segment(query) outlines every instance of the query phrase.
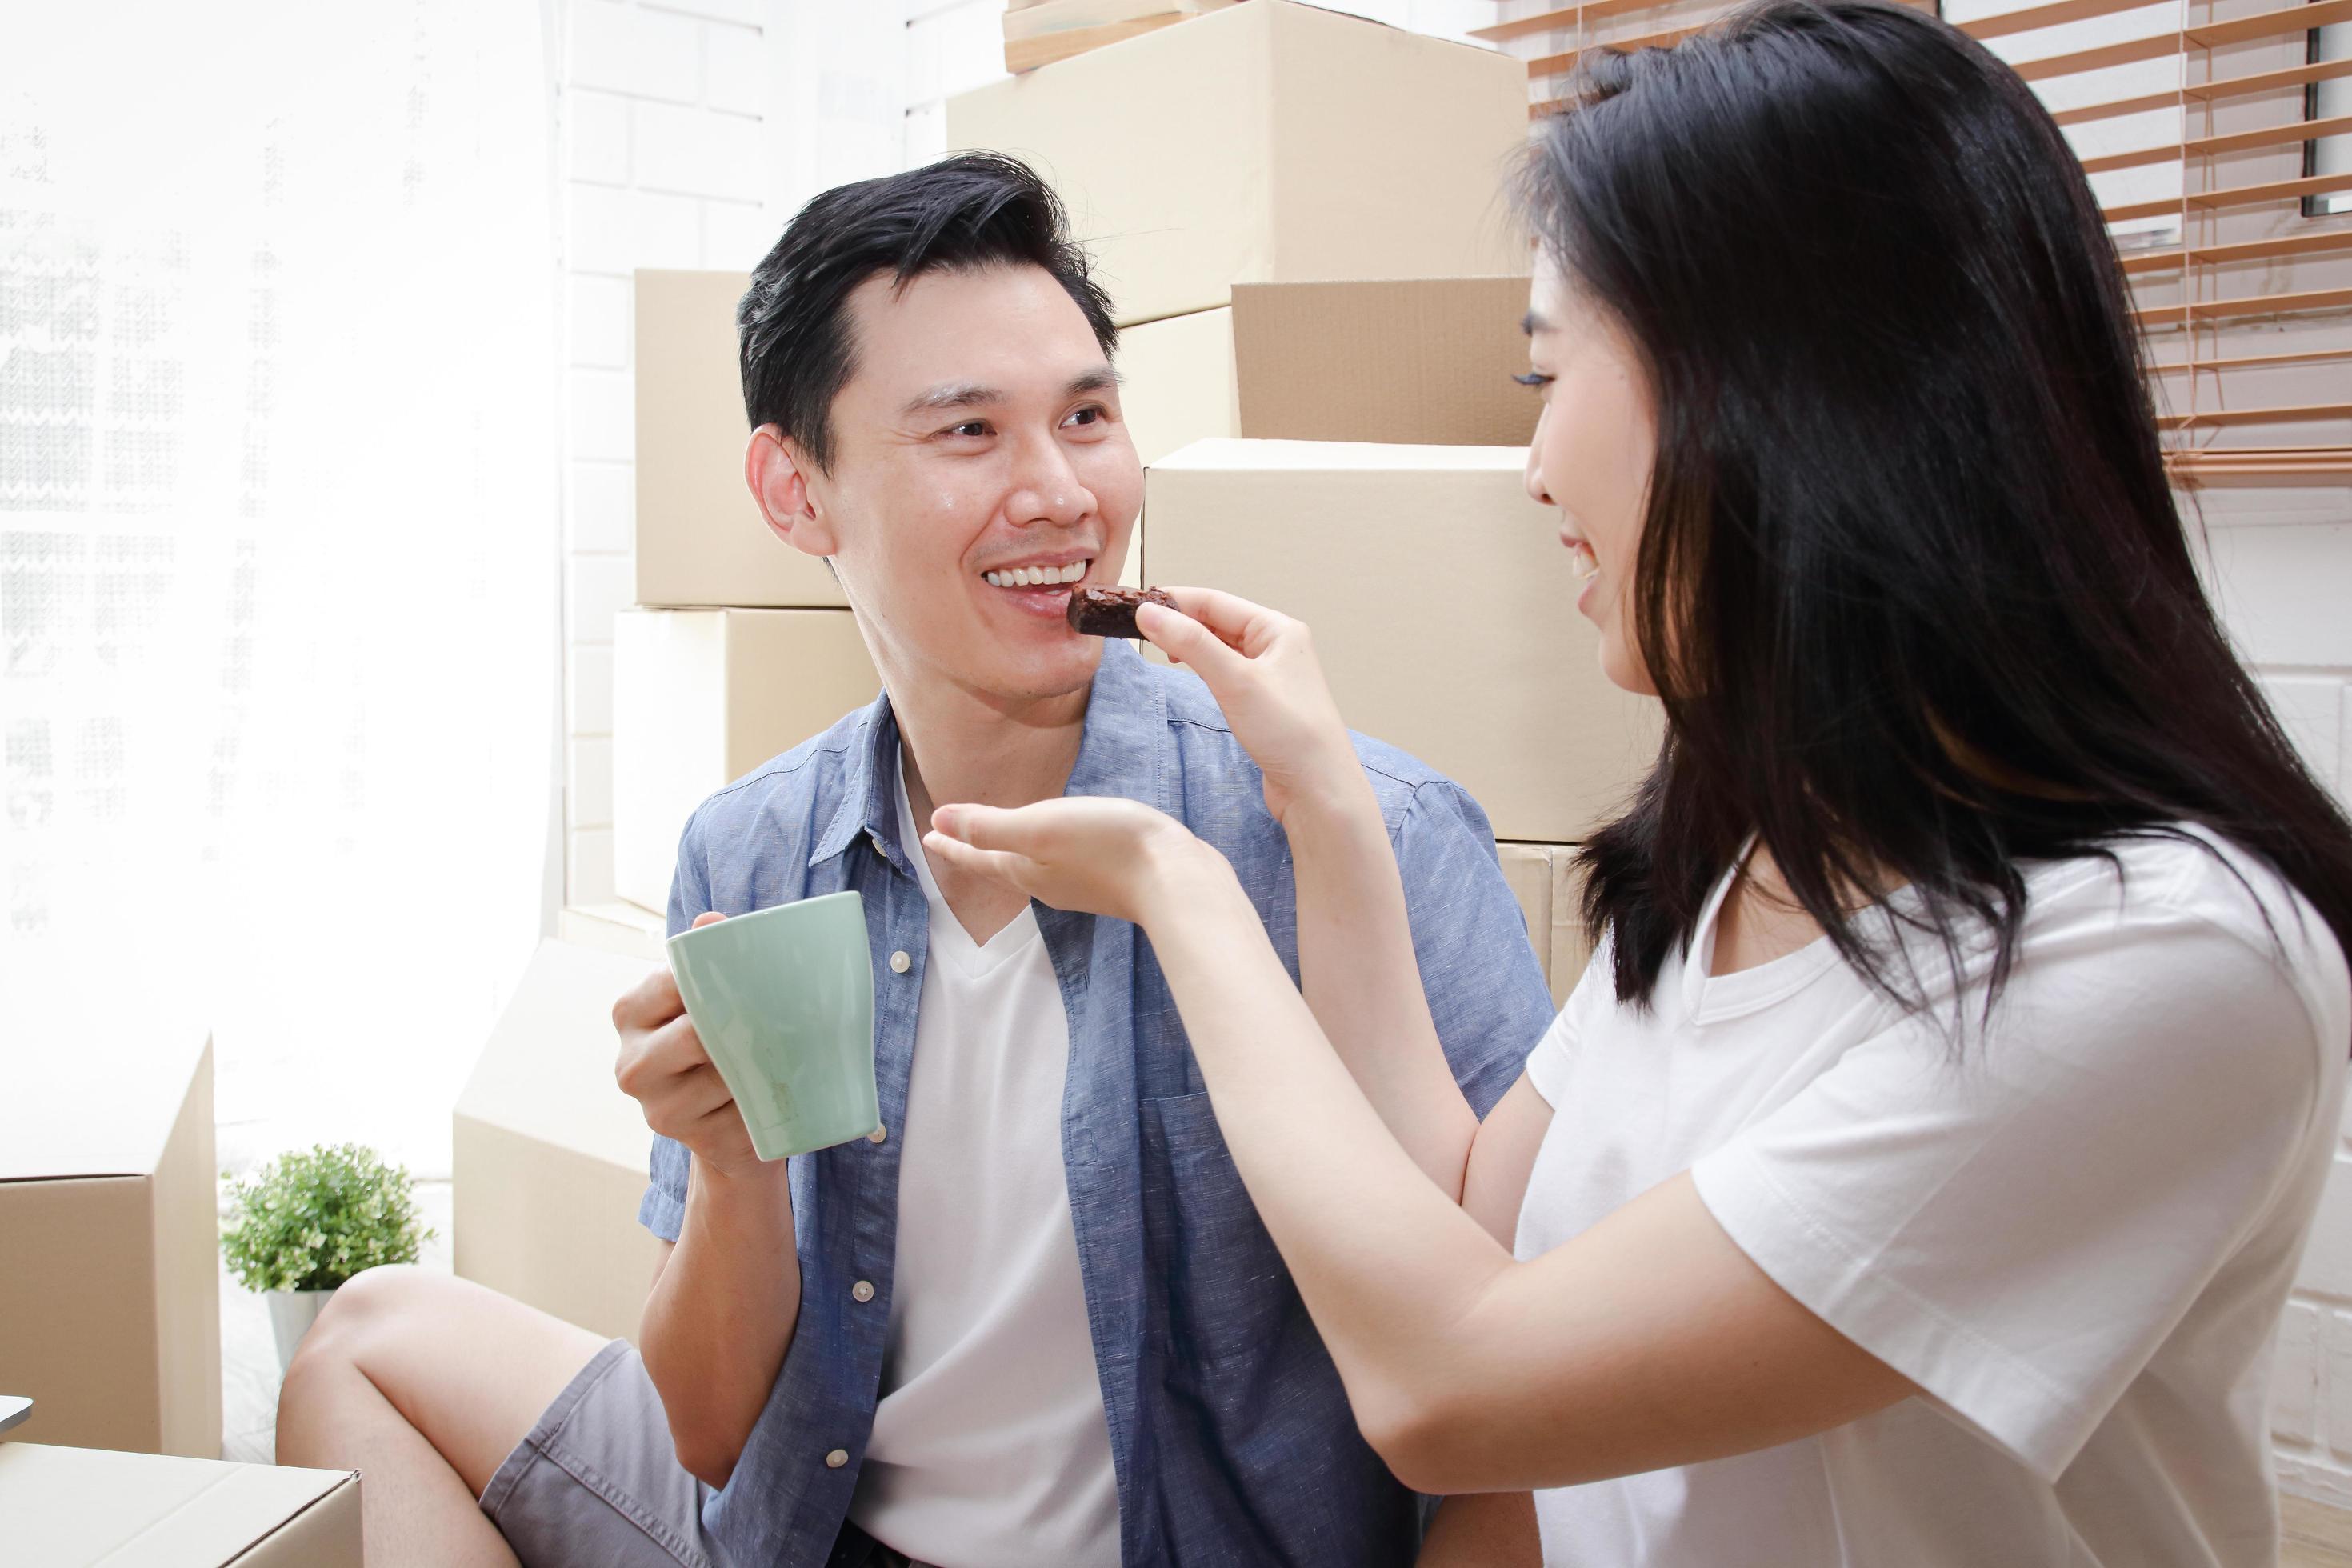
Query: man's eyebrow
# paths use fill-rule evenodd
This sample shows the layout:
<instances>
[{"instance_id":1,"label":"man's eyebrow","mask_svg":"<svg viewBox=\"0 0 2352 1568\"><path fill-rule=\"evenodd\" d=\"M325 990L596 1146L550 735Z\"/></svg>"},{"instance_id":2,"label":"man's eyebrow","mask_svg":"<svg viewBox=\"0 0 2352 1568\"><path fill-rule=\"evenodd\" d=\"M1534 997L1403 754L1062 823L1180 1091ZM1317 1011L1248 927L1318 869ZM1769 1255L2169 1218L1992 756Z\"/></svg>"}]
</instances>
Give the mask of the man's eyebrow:
<instances>
[{"instance_id":1,"label":"man's eyebrow","mask_svg":"<svg viewBox=\"0 0 2352 1568\"><path fill-rule=\"evenodd\" d=\"M950 383L937 385L909 401L901 412L908 415L990 405L1004 401L1005 395L999 390L974 383Z\"/></svg>"},{"instance_id":2,"label":"man's eyebrow","mask_svg":"<svg viewBox=\"0 0 2352 1568\"><path fill-rule=\"evenodd\" d=\"M1072 378L1066 387L1066 395L1075 395L1086 393L1115 390L1120 385L1123 379L1118 372L1108 363L1083 372Z\"/></svg>"},{"instance_id":3,"label":"man's eyebrow","mask_svg":"<svg viewBox=\"0 0 2352 1568\"><path fill-rule=\"evenodd\" d=\"M1553 324L1534 310L1529 310L1523 317L1519 326L1524 335L1532 336L1538 331L1549 330Z\"/></svg>"}]
</instances>

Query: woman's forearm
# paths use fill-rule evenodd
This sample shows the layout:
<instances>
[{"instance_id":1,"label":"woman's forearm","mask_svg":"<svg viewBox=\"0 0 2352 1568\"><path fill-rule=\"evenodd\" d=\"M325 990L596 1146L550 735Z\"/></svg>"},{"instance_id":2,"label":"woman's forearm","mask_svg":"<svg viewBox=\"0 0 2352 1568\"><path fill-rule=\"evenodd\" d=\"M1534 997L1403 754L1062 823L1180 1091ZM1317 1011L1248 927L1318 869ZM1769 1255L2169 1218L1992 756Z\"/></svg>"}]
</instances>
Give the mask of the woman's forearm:
<instances>
[{"instance_id":1,"label":"woman's forearm","mask_svg":"<svg viewBox=\"0 0 2352 1568\"><path fill-rule=\"evenodd\" d=\"M1294 860L1301 989L1311 1012L1340 1059L1399 1144L1448 1198L1461 1198L1466 1158L1478 1121L1450 1071L1429 1010L1417 963L1400 869L1377 803L1360 771L1351 770L1351 786L1326 801L1295 803L1284 818Z\"/></svg>"},{"instance_id":2,"label":"woman's forearm","mask_svg":"<svg viewBox=\"0 0 2352 1568\"><path fill-rule=\"evenodd\" d=\"M1368 1435L1411 1403L1432 1353L1489 1281L1511 1265L1508 1253L1431 1180L1394 1138L1288 978L1231 869L1211 854L1161 881L1158 907L1142 922L1183 1020L1228 1147L1336 1362Z\"/></svg>"},{"instance_id":3,"label":"woman's forearm","mask_svg":"<svg viewBox=\"0 0 2352 1568\"><path fill-rule=\"evenodd\" d=\"M666 1411L679 1461L691 1473L714 1487L725 1485L768 1398L791 1342L797 1319L800 1282L789 1190L782 1163L733 1178L711 1175L698 1163L691 1168L684 1223L677 1243L648 1300L641 1328L641 1354Z\"/></svg>"}]
</instances>

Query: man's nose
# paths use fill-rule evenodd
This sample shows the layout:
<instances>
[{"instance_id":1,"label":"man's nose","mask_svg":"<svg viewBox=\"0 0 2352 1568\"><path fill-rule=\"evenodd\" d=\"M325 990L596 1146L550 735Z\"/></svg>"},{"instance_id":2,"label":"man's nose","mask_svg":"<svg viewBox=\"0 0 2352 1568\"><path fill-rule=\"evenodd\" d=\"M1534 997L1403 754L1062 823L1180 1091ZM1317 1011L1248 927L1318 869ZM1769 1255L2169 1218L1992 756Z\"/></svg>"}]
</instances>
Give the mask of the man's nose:
<instances>
[{"instance_id":1,"label":"man's nose","mask_svg":"<svg viewBox=\"0 0 2352 1568\"><path fill-rule=\"evenodd\" d=\"M1096 510L1096 498L1080 479L1058 442L1049 438L1025 454L1014 490L1006 498L1008 520L1020 526L1037 522L1066 527L1081 521Z\"/></svg>"}]
</instances>

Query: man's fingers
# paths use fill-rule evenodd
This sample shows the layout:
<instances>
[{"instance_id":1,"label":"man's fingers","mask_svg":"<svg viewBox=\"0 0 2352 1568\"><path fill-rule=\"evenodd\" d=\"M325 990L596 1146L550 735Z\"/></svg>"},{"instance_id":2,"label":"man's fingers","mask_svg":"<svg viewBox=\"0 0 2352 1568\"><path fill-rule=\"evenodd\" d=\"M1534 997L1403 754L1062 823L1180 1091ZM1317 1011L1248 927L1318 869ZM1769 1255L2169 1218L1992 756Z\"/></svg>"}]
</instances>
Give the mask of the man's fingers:
<instances>
[{"instance_id":1,"label":"man's fingers","mask_svg":"<svg viewBox=\"0 0 2352 1568\"><path fill-rule=\"evenodd\" d=\"M698 915L692 922L692 929L699 929L704 926L728 918L724 913L713 910Z\"/></svg>"}]
</instances>

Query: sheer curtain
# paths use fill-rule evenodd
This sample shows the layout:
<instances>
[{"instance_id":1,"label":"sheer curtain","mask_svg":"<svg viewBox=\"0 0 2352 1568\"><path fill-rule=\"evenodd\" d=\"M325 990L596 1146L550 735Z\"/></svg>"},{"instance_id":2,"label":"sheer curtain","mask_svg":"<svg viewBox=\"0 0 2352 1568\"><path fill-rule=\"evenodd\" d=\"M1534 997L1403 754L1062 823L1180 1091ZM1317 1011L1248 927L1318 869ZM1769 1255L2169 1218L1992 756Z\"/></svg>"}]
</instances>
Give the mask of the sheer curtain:
<instances>
[{"instance_id":1,"label":"sheer curtain","mask_svg":"<svg viewBox=\"0 0 2352 1568\"><path fill-rule=\"evenodd\" d=\"M427 1173L446 1171L450 1101L542 925L550 899L558 688L556 371L546 26L538 0L373 0L364 5L223 1L12 7L0 73L0 735L5 735L5 816L0 816L0 1052L70 1049L88 1005L130 990L213 1031L223 1161L235 1164L312 1138L365 1138Z\"/></svg>"}]
</instances>

